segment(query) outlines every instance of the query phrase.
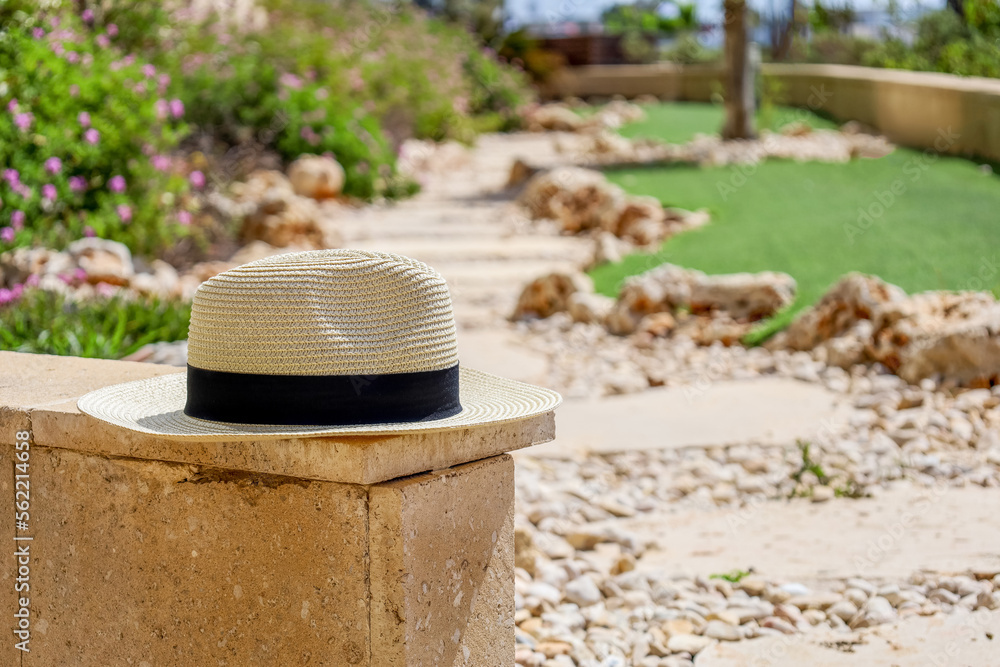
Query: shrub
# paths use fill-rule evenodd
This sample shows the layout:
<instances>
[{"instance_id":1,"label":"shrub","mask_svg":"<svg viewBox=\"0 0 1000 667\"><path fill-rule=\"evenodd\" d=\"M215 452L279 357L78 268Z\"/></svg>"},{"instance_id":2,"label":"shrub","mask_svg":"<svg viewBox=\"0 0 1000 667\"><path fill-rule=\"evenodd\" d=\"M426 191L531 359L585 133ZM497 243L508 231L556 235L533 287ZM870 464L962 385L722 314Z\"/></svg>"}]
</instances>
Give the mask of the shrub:
<instances>
[{"instance_id":1,"label":"shrub","mask_svg":"<svg viewBox=\"0 0 1000 667\"><path fill-rule=\"evenodd\" d=\"M0 184L0 249L36 243L58 248L84 235L95 235L120 241L142 254L168 246L183 230L177 214L187 187L184 175L172 173L164 153L174 148L185 128L178 118L183 114L180 102L169 102L170 80L150 64L133 55L126 55L114 46L115 30L96 32L71 14L43 23L29 19L11 24L0 36L0 163L3 169Z\"/></svg>"},{"instance_id":2,"label":"shrub","mask_svg":"<svg viewBox=\"0 0 1000 667\"><path fill-rule=\"evenodd\" d=\"M127 300L120 297L73 302L56 293L28 287L14 302L0 306L0 349L13 351L104 358L122 358L151 342L184 340L187 336L191 305L185 302L150 299Z\"/></svg>"}]
</instances>

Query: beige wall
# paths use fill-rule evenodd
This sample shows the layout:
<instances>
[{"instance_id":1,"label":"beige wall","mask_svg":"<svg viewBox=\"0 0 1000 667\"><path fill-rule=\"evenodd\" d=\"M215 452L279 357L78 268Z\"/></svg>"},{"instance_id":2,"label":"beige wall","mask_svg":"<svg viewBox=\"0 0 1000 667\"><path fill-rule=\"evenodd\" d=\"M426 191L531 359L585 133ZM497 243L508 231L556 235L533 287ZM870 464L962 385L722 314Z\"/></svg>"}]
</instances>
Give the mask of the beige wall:
<instances>
[{"instance_id":1,"label":"beige wall","mask_svg":"<svg viewBox=\"0 0 1000 667\"><path fill-rule=\"evenodd\" d=\"M833 65L793 65L769 64L763 66L763 74L779 83L784 104L811 108L841 121L858 120L877 129L898 144L959 154L972 154L1000 161L1000 80L956 76L943 74ZM666 100L709 101L714 93L721 90L721 68L714 66L681 66L671 64L594 66L569 69L560 73L542 92L551 97L577 96L581 97L622 95L629 97L651 94Z\"/></svg>"}]
</instances>

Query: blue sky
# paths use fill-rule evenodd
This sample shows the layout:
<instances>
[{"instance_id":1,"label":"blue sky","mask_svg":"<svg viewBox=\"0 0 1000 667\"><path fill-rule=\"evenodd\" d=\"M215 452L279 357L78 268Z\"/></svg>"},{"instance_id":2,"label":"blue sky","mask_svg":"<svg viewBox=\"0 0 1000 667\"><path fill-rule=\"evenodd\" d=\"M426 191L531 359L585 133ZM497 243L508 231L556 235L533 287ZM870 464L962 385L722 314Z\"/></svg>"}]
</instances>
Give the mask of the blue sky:
<instances>
[{"instance_id":1,"label":"blue sky","mask_svg":"<svg viewBox=\"0 0 1000 667\"><path fill-rule=\"evenodd\" d=\"M551 20L555 22L597 20L603 10L621 2L621 0L505 0L506 9L513 22L519 24L545 22ZM703 21L715 21L721 14L722 0L693 0L697 7L699 19ZM919 6L936 9L943 7L946 0L898 0L898 5L902 8L913 8ZM858 10L886 8L889 0L853 0L852 5ZM749 0L751 7L765 10L773 6L784 7L788 5L787 0ZM845 0L833 0L830 4L842 4Z\"/></svg>"}]
</instances>

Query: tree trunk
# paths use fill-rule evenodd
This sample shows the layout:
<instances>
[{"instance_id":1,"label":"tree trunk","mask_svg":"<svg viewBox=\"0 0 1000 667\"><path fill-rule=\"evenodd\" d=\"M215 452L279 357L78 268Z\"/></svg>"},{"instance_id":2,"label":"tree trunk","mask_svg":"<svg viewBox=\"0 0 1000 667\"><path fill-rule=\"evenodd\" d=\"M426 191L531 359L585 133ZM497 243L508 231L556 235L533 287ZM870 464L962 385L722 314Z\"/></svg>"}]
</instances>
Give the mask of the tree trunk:
<instances>
[{"instance_id":1,"label":"tree trunk","mask_svg":"<svg viewBox=\"0 0 1000 667\"><path fill-rule=\"evenodd\" d=\"M726 73L725 99L726 117L722 134L724 139L750 139L756 136L754 125L754 88L753 65L749 54L747 34L746 7L746 0L724 0L725 18L725 51Z\"/></svg>"}]
</instances>

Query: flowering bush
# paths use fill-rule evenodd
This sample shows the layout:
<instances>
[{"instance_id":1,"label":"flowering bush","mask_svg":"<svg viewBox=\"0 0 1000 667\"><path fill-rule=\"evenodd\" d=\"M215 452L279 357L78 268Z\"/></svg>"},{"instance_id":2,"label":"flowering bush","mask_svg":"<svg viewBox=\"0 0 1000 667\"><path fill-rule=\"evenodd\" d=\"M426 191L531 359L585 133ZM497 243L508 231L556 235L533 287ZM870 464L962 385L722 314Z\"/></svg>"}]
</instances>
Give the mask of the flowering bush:
<instances>
[{"instance_id":1,"label":"flowering bush","mask_svg":"<svg viewBox=\"0 0 1000 667\"><path fill-rule=\"evenodd\" d=\"M69 13L40 24L30 20L12 24L0 35L0 187L0 248L37 243L58 248L79 237L95 235L121 241L138 253L150 252L169 244L184 228L178 219L187 185L184 175L175 173L165 153L174 148L185 131L182 101L169 97L171 78L152 65L115 47L117 28L113 23L102 30L91 29L92 15L86 11L80 19Z\"/></svg>"}]
</instances>

